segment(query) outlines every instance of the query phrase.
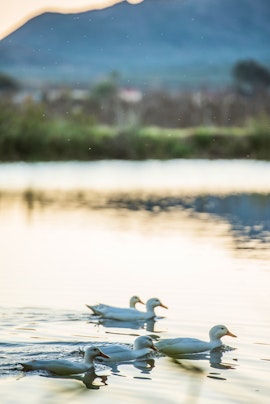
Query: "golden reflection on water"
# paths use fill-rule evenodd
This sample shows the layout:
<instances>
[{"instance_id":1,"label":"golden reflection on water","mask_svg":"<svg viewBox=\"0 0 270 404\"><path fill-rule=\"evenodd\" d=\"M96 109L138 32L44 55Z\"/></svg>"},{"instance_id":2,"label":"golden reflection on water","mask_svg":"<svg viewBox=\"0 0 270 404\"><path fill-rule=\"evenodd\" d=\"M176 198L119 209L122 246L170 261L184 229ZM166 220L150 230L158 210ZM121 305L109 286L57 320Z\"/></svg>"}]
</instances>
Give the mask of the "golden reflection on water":
<instances>
[{"instance_id":1,"label":"golden reflection on water","mask_svg":"<svg viewBox=\"0 0 270 404\"><path fill-rule=\"evenodd\" d=\"M34 305L46 305L49 297L52 305L52 295L59 301L55 304L66 305L70 298L76 301L78 297L76 290L83 291L85 295L85 303L89 302L89 296L96 291L96 281L110 295L115 294L107 290L112 281L117 284L116 276L120 276L125 285L128 281L133 282L133 287L141 289L141 283L156 282L159 277L158 270L169 265L175 266L175 256L179 250L180 242L187 252L192 246L189 242L179 235L183 231L190 233L190 223L186 222L185 217L181 218L181 232L175 225L176 216L172 214L165 222L163 215L150 218L148 212L138 212L134 215L126 211L118 212L111 210L82 210L72 209L62 210L61 206L54 209L28 209L26 215L20 202L9 203L5 210L2 204L1 215L1 232L2 256L3 268L5 273L3 290L11 304L31 304L23 301L32 295ZM198 236L194 226L192 231L197 238L204 229L198 227ZM129 300L129 296L124 289L125 301ZM157 251L164 251L157 259ZM100 299L99 295L91 299ZM168 235L169 244L165 240Z\"/></svg>"},{"instance_id":2,"label":"golden reflection on water","mask_svg":"<svg viewBox=\"0 0 270 404\"><path fill-rule=\"evenodd\" d=\"M158 295L170 308L170 312L176 313L178 309L175 301L184 305L189 301L187 317L197 314L203 308L198 306L197 297L211 305L211 300L216 301L211 310L212 321L220 322L216 311L222 306L223 318L230 320L229 309L241 305L260 289L260 298L254 304L264 311L265 303L269 301L264 283L269 275L262 270L268 266L262 260L254 260L245 252L235 249L235 241L230 231L230 226L226 220L207 214L196 214L188 209L176 208L165 211L130 210L125 208L117 209L106 206L106 198L91 194L91 198L85 194L57 194L45 193L36 195L27 193L2 197L0 208L1 229L0 233L2 272L3 276L0 304L13 306L32 305L68 307L83 309L85 303L92 304L100 301L107 302L112 301L119 306L128 301L131 294L138 293L145 301L149 296ZM260 270L260 274L255 276L254 266L256 262L256 271ZM158 315L165 315L164 310L158 309ZM251 291L249 281L253 285Z\"/></svg>"}]
</instances>

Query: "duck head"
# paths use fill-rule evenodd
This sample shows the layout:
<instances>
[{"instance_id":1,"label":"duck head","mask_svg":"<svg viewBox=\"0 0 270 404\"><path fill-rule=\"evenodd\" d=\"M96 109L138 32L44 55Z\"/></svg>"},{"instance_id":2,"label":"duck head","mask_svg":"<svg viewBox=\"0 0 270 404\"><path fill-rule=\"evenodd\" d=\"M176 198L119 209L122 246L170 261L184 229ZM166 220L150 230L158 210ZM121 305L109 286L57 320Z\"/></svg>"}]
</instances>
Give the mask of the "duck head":
<instances>
[{"instance_id":1,"label":"duck head","mask_svg":"<svg viewBox=\"0 0 270 404\"><path fill-rule=\"evenodd\" d=\"M146 304L138 297L140 296L135 295L131 297L130 302L130 307L135 307L136 303Z\"/></svg>"},{"instance_id":2,"label":"duck head","mask_svg":"<svg viewBox=\"0 0 270 404\"><path fill-rule=\"evenodd\" d=\"M134 342L134 349L137 350L147 348L149 348L155 351L159 351L158 350L155 346L151 337L147 335L145 336L141 336L136 338Z\"/></svg>"},{"instance_id":3,"label":"duck head","mask_svg":"<svg viewBox=\"0 0 270 404\"><path fill-rule=\"evenodd\" d=\"M84 361L85 363L89 363L93 362L93 361L97 356L101 356L105 358L109 358L111 357L107 355L103 352L97 347L91 346L93 347L90 347L86 348L84 355Z\"/></svg>"},{"instance_id":4,"label":"duck head","mask_svg":"<svg viewBox=\"0 0 270 404\"><path fill-rule=\"evenodd\" d=\"M209 334L211 342L213 340L215 340L220 339L225 336L227 335L233 337L237 337L235 334L231 333L225 325L216 325L210 329Z\"/></svg>"},{"instance_id":5,"label":"duck head","mask_svg":"<svg viewBox=\"0 0 270 404\"><path fill-rule=\"evenodd\" d=\"M147 310L151 310L158 306L162 307L166 309L168 309L168 307L163 304L158 298L152 298L148 300L146 304Z\"/></svg>"}]
</instances>

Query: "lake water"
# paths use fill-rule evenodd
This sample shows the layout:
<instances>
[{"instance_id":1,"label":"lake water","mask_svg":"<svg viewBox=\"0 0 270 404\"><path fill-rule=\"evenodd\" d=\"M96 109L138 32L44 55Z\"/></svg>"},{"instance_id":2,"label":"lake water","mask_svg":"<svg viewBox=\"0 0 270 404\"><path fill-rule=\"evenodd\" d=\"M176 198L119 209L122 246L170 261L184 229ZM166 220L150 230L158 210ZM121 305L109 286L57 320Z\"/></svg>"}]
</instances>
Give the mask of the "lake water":
<instances>
[{"instance_id":1,"label":"lake water","mask_svg":"<svg viewBox=\"0 0 270 404\"><path fill-rule=\"evenodd\" d=\"M265 403L269 401L270 341L270 266L270 163L250 161L171 160L173 161L65 163L0 164L0 262L1 266L0 303L1 308L0 375L0 401L5 404L30 403L132 403L182 403L186 404L225 403ZM160 355L154 360L154 366L148 363L135 363L121 364L115 369L99 368L99 374L106 374L108 380L94 379L93 384L100 387L95 389L83 377L57 378L39 372L21 373L18 363L35 358L79 358L79 349L88 345L118 342L130 345L137 335L153 334L160 338L187 336L207 339L209 330L213 325L224 323L238 338L224 337L223 343L235 349L224 349L213 356L208 353L178 360ZM85 305L100 302L127 307L129 297L136 293L145 301L151 297L158 296L169 309L157 308L157 322L136 326L109 322L100 324L92 319L90 311Z\"/></svg>"}]
</instances>

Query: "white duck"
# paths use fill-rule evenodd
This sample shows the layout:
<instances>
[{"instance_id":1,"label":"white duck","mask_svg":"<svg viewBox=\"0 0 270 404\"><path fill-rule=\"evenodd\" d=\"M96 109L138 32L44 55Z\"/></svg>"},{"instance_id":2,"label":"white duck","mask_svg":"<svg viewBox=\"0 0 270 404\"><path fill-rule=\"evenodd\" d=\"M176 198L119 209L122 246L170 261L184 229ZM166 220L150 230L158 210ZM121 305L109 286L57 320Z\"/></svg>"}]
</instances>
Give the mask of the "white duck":
<instances>
[{"instance_id":1,"label":"white duck","mask_svg":"<svg viewBox=\"0 0 270 404\"><path fill-rule=\"evenodd\" d=\"M125 321L138 321L143 320L145 321L155 317L155 313L154 308L158 306L160 306L167 309L167 307L161 303L161 301L157 298L150 298L146 303L146 312L144 312L140 311L135 308L125 308L127 309L119 308L115 308L112 310L106 310L103 312L100 311L100 315L104 318L108 318L116 320Z\"/></svg>"},{"instance_id":2,"label":"white duck","mask_svg":"<svg viewBox=\"0 0 270 404\"><path fill-rule=\"evenodd\" d=\"M158 351L153 342L151 336L145 335L144 336L140 336L135 339L132 347L127 346L118 344L113 344L101 347L102 351L110 357L106 358L101 358L97 357L97 360L103 363L112 362L123 362L135 360L140 359L147 359L147 356L155 351Z\"/></svg>"},{"instance_id":3,"label":"white duck","mask_svg":"<svg viewBox=\"0 0 270 404\"><path fill-rule=\"evenodd\" d=\"M222 325L216 325L210 329L209 333L210 341L203 341L198 339L192 338L182 338L162 339L156 343L156 346L160 352L164 353L168 355L173 355L189 353L195 353L204 352L222 346L221 338L226 335L233 337L237 337L229 331L226 326Z\"/></svg>"},{"instance_id":4,"label":"white duck","mask_svg":"<svg viewBox=\"0 0 270 404\"><path fill-rule=\"evenodd\" d=\"M95 315L104 316L102 317L106 316L106 313L114 312L114 311L118 312L119 311L126 310L126 308L122 308L114 306L112 306L104 304L99 304L97 305L85 305L91 310L92 310ZM136 304L139 303L144 304L139 297L140 296L135 295L131 297L129 303L129 308L131 308L135 309Z\"/></svg>"},{"instance_id":5,"label":"white duck","mask_svg":"<svg viewBox=\"0 0 270 404\"><path fill-rule=\"evenodd\" d=\"M88 347L85 351L83 361L79 362L75 362L67 360L58 359L54 360L35 360L24 363L20 363L25 371L38 370L45 370L58 375L64 375L81 374L86 372L94 368L94 361L97 356L106 358L110 357L104 353L98 348L93 346L94 347Z\"/></svg>"}]
</instances>

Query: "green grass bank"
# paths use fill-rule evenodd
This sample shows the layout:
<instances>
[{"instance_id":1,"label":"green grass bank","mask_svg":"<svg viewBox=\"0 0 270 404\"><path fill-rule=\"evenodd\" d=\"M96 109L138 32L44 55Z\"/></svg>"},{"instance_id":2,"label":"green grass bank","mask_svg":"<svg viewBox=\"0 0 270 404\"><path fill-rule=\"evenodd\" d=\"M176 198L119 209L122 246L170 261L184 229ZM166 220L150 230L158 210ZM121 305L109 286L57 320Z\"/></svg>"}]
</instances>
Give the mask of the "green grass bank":
<instances>
[{"instance_id":1,"label":"green grass bank","mask_svg":"<svg viewBox=\"0 0 270 404\"><path fill-rule=\"evenodd\" d=\"M248 158L270 160L270 118L265 116L255 121L251 121L244 127L198 127L174 129L153 127L120 128L98 125L91 118L84 115L72 116L65 119L61 118L49 118L40 110L31 106L21 111L15 110L2 106L0 113L0 158L1 162L16 161L51 161L80 160L84 161L104 159L118 159L133 160L187 158L222 158L226 159L237 158Z\"/></svg>"}]
</instances>

